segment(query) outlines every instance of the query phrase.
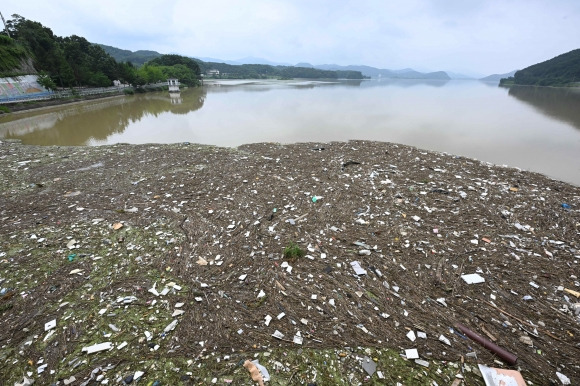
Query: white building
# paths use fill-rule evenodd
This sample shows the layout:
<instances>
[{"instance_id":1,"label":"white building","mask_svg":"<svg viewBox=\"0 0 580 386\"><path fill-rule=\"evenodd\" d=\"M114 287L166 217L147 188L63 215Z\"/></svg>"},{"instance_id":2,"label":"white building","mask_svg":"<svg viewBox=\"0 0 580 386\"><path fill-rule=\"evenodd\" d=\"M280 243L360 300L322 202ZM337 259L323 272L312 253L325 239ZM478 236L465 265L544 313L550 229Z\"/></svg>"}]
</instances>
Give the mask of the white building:
<instances>
[{"instance_id":1,"label":"white building","mask_svg":"<svg viewBox=\"0 0 580 386\"><path fill-rule=\"evenodd\" d=\"M180 84L178 80L179 79L169 78L171 79L167 79L167 82L170 94L172 92L178 92L180 91L179 86L180 88Z\"/></svg>"}]
</instances>

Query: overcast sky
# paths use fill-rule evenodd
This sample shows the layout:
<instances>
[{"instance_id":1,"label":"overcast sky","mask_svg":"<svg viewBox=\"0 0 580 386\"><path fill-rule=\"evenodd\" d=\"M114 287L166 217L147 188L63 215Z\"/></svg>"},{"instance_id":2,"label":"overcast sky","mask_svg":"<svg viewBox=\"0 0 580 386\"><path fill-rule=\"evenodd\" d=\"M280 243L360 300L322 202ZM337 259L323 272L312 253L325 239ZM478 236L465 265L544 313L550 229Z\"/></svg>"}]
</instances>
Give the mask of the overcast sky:
<instances>
[{"instance_id":1,"label":"overcast sky","mask_svg":"<svg viewBox=\"0 0 580 386\"><path fill-rule=\"evenodd\" d=\"M145 49L196 57L210 57L233 60L250 56L264 58L275 62L325 64L363 64L381 68L398 69L409 67L422 71L444 70L473 74L503 73L528 66L580 47L580 0L362 0L352 1L330 0L169 0L161 1L139 0L1 0L0 10L6 19L16 14L41 23L60 36L79 35L92 42L133 50Z\"/></svg>"}]
</instances>

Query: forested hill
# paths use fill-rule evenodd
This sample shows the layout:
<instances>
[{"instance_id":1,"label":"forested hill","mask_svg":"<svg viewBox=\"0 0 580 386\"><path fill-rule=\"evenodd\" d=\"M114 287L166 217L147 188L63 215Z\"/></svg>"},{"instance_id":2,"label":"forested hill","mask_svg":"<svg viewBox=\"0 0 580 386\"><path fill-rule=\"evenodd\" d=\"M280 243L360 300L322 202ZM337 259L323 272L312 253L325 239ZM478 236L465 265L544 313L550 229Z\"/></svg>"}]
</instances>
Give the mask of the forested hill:
<instances>
[{"instance_id":1,"label":"forested hill","mask_svg":"<svg viewBox=\"0 0 580 386\"><path fill-rule=\"evenodd\" d=\"M327 70L308 67L288 66L277 66L265 64L247 64L237 65L215 62L208 62L198 59L194 59L198 64L202 73L206 73L211 70L215 70L219 71L219 78L224 79L254 79L277 78L296 78L319 79L363 79L362 71L330 69ZM153 51L135 51L125 50L114 47L98 44L102 48L118 62L130 62L135 65L141 65L154 62L154 59L160 57L160 53Z\"/></svg>"},{"instance_id":2,"label":"forested hill","mask_svg":"<svg viewBox=\"0 0 580 386\"><path fill-rule=\"evenodd\" d=\"M61 37L54 34L52 30L38 22L29 20L19 15L12 15L5 25L11 37L3 36L0 41L0 75L5 76L39 73L39 82L47 89L65 88L81 86L100 87L112 86L115 80L136 86L163 81L169 78L178 78L180 82L190 86L199 84L201 73L218 69L220 78L241 78L262 79L267 78L360 79L364 78L360 71L323 70L319 69L288 66L277 66L256 64L242 65L230 65L222 63L210 63L178 55L162 55L154 51L141 51L133 52L99 44L94 44L79 36Z\"/></svg>"},{"instance_id":3,"label":"forested hill","mask_svg":"<svg viewBox=\"0 0 580 386\"><path fill-rule=\"evenodd\" d=\"M24 46L19 44L12 39L5 35L0 35L0 77L7 77L31 74L35 74L36 72L32 62L32 53Z\"/></svg>"},{"instance_id":4,"label":"forested hill","mask_svg":"<svg viewBox=\"0 0 580 386\"><path fill-rule=\"evenodd\" d=\"M199 84L201 76L199 66L193 59L176 55L159 55L148 60L149 65L138 67L127 61L117 61L100 46L89 42L85 38L78 36L61 37L54 34L52 30L38 22L29 20L19 15L12 15L12 19L7 20L6 27L11 36L0 35L0 76L21 75L39 73L38 82L47 89L65 88L82 86L97 87L112 86L117 81L139 87L148 83L156 83L171 78L178 78L183 83L191 86Z\"/></svg>"},{"instance_id":5,"label":"forested hill","mask_svg":"<svg viewBox=\"0 0 580 386\"><path fill-rule=\"evenodd\" d=\"M519 85L557 86L565 86L580 82L580 49L576 49L541 63L536 64L516 72L513 77L504 78L500 80L500 85L510 85L514 84Z\"/></svg>"},{"instance_id":6,"label":"forested hill","mask_svg":"<svg viewBox=\"0 0 580 386\"><path fill-rule=\"evenodd\" d=\"M162 56L159 52L147 50L132 51L118 48L102 44L96 44L105 50L104 51L110 55L118 62L130 62L135 65L139 66L144 64L149 61Z\"/></svg>"},{"instance_id":7,"label":"forested hill","mask_svg":"<svg viewBox=\"0 0 580 386\"><path fill-rule=\"evenodd\" d=\"M218 70L220 78L241 79L286 78L327 79L363 79L364 77L360 71L323 70L305 67L283 66L276 66L260 64L255 64L233 65L221 63L197 61L202 71L207 73L210 70Z\"/></svg>"}]
</instances>

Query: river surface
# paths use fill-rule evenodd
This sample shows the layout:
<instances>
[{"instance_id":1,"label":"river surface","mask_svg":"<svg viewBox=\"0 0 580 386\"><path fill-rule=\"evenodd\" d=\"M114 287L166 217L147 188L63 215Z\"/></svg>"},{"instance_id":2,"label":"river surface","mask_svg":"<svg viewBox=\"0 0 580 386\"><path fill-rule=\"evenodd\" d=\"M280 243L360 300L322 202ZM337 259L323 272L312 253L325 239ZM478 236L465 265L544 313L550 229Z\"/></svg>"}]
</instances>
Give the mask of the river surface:
<instances>
[{"instance_id":1,"label":"river surface","mask_svg":"<svg viewBox=\"0 0 580 386\"><path fill-rule=\"evenodd\" d=\"M472 81L371 80L336 82L287 81L238 81L206 82L206 87L183 90L177 97L167 92L115 97L0 117L0 139L20 139L24 144L47 145L99 145L119 143L165 143L188 142L232 147L253 142L326 142L359 139L392 142L469 157L501 165L507 165L537 172L580 186L580 89L526 87L500 88L497 84Z\"/></svg>"}]
</instances>

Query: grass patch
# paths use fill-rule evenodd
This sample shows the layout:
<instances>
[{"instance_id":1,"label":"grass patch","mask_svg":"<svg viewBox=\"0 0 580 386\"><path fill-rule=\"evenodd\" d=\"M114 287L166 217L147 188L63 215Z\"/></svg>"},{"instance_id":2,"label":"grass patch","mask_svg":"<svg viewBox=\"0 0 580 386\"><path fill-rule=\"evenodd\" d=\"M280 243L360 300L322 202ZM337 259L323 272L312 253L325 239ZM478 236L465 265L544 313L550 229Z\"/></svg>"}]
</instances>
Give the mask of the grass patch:
<instances>
[{"instance_id":1,"label":"grass patch","mask_svg":"<svg viewBox=\"0 0 580 386\"><path fill-rule=\"evenodd\" d=\"M290 242L284 249L283 256L288 259L292 259L301 258L305 256L305 251L299 247L296 243L292 242Z\"/></svg>"}]
</instances>

